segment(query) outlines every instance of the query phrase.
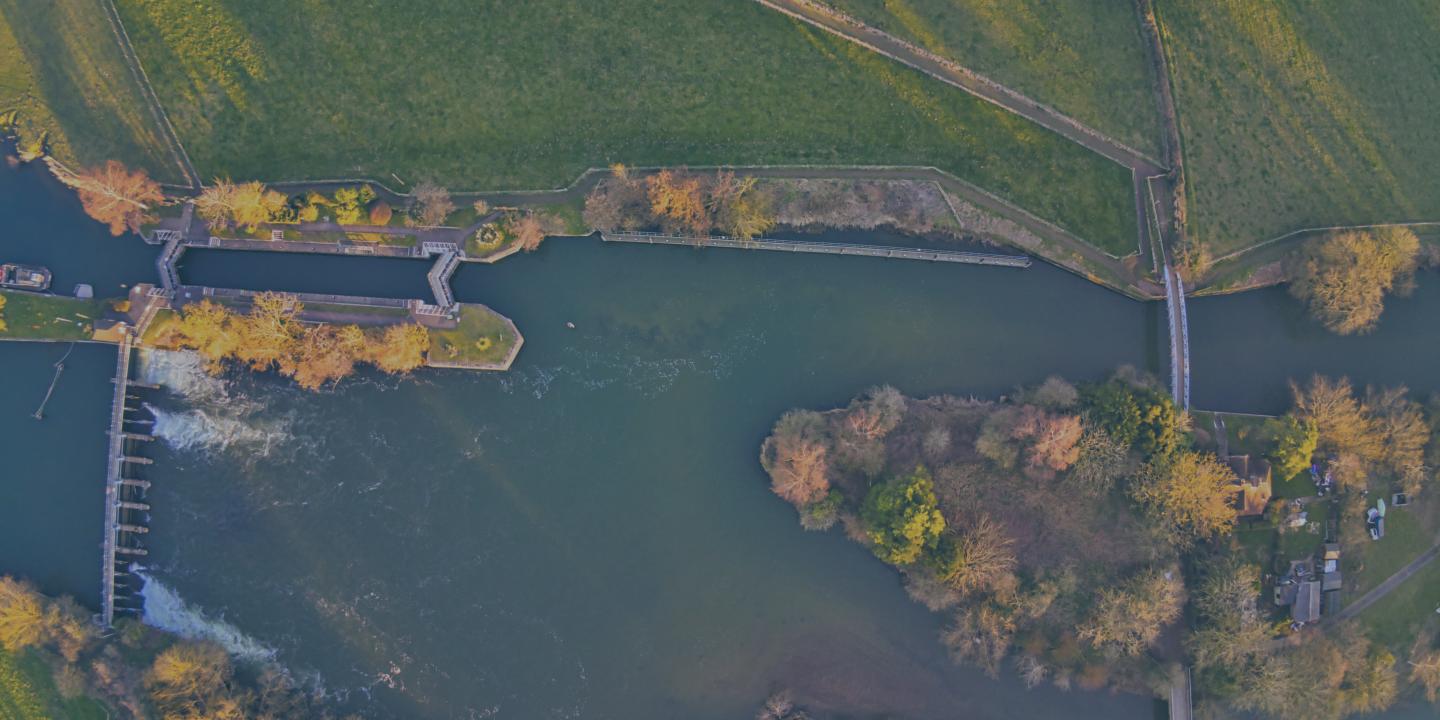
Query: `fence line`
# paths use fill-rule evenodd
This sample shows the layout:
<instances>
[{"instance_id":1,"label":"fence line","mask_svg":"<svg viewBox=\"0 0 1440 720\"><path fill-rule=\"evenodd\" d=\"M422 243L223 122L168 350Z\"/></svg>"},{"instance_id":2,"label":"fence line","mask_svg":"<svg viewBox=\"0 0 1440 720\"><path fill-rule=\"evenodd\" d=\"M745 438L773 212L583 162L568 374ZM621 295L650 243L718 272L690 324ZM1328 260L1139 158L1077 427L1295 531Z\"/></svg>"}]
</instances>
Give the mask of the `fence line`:
<instances>
[{"instance_id":1,"label":"fence line","mask_svg":"<svg viewBox=\"0 0 1440 720\"><path fill-rule=\"evenodd\" d=\"M608 242L616 242L764 250L820 254L865 256L1023 268L1030 267L1030 257L945 250L938 250L855 244L784 240L759 238L746 240L723 236L689 237L647 232L605 232L601 237Z\"/></svg>"}]
</instances>

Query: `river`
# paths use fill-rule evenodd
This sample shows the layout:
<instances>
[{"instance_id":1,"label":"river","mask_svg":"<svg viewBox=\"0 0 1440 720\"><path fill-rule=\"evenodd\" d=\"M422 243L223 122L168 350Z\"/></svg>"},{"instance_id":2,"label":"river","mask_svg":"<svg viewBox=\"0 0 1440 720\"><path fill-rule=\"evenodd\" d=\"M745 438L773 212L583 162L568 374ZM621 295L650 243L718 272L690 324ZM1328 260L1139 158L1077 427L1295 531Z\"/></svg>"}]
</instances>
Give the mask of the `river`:
<instances>
[{"instance_id":1,"label":"river","mask_svg":"<svg viewBox=\"0 0 1440 720\"><path fill-rule=\"evenodd\" d=\"M1154 704L1139 697L1025 688L1011 675L995 680L949 663L935 638L942 620L906 598L894 573L840 533L805 533L789 507L771 495L755 457L771 422L787 408L837 406L868 385L888 381L909 394L953 393L992 396L1052 374L1096 380L1122 362L1157 369L1161 313L1044 264L1017 270L886 260L604 244L594 239L553 239L537 252L458 271L454 286L461 301L483 302L514 319L528 339L511 373L424 372L403 380L367 373L323 394L308 394L271 375L209 378L180 356L150 355L142 371L168 389L151 397L157 416L148 601L152 623L213 633L241 652L274 656L367 715L382 718L745 718L771 690L787 686L822 709L923 718L1150 718ZM106 408L113 349L91 345L75 350L42 423L30 418L64 347L0 342L0 430L7 462L0 499L27 510L0 527L0 568L96 604ZM1434 390L1440 379L1413 347L1435 347L1420 307L1440 304L1440 284L1427 276L1415 298L1396 304L1380 333L1354 342L1309 334L1282 296L1264 293L1193 302L1196 404L1260 411L1283 408L1285 379L1318 369ZM51 265L60 291L85 280L101 288L152 278L153 249L132 238L110 239L50 179L26 170L0 172L6 257ZM424 265L368 259L269 256L208 250L188 255L181 270L187 283L406 296L424 293Z\"/></svg>"}]
</instances>

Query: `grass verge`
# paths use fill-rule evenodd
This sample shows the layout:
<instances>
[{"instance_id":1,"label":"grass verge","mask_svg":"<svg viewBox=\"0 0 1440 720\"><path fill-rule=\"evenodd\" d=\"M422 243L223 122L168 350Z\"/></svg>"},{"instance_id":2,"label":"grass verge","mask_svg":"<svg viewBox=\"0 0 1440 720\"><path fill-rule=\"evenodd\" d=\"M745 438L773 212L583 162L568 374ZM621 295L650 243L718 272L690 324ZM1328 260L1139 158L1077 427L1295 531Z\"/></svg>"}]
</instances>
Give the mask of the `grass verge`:
<instances>
[{"instance_id":1,"label":"grass verge","mask_svg":"<svg viewBox=\"0 0 1440 720\"><path fill-rule=\"evenodd\" d=\"M368 4L365 10L271 0L120 0L119 5L137 50L192 157L205 175L294 180L360 176L412 185L423 177L465 190L546 188L567 185L586 168L620 161L632 165L798 164L931 165L941 167L1112 251L1128 252L1136 234L1127 170L997 107L753 3L700 0L586 2L582 0L527 2L436 0L422 7L393 0Z\"/></svg>"}]
</instances>

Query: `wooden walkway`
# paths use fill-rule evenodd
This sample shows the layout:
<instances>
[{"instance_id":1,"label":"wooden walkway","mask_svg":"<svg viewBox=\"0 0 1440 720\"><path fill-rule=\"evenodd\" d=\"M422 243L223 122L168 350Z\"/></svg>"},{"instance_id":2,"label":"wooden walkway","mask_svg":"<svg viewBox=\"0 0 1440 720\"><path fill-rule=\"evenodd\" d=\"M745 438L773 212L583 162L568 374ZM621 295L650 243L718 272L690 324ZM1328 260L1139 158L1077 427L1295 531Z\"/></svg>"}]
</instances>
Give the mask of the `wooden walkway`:
<instances>
[{"instance_id":1,"label":"wooden walkway","mask_svg":"<svg viewBox=\"0 0 1440 720\"><path fill-rule=\"evenodd\" d=\"M127 333L119 345L112 402L107 457L105 513L102 561L102 602L101 621L104 627L111 627L115 612L115 594L116 560L120 520L121 480L124 463L124 432L123 427L132 345L131 337Z\"/></svg>"},{"instance_id":2,"label":"wooden walkway","mask_svg":"<svg viewBox=\"0 0 1440 720\"><path fill-rule=\"evenodd\" d=\"M646 232L606 232L601 235L606 242L615 242L763 250L788 252L876 257L1022 268L1030 267L1032 261L1029 257L945 250L936 250L855 244L763 239L740 240L728 237L688 237Z\"/></svg>"}]
</instances>

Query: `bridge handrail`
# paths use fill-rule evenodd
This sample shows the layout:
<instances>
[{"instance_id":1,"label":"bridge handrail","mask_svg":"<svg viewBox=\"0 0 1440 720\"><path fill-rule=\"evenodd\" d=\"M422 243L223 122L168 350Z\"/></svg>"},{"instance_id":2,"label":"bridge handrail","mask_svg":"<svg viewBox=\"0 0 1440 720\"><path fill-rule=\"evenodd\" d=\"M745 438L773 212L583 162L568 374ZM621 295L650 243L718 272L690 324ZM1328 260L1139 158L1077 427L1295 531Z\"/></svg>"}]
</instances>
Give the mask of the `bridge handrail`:
<instances>
[{"instance_id":1,"label":"bridge handrail","mask_svg":"<svg viewBox=\"0 0 1440 720\"><path fill-rule=\"evenodd\" d=\"M602 238L608 242L645 242L658 244L727 247L731 248L780 250L845 255L859 255L929 260L940 260L1012 267L1028 267L1031 263L1029 256L1021 256L940 249L924 249L911 247L757 238L747 240L724 236L689 237L663 233L642 231L602 232Z\"/></svg>"}]
</instances>

